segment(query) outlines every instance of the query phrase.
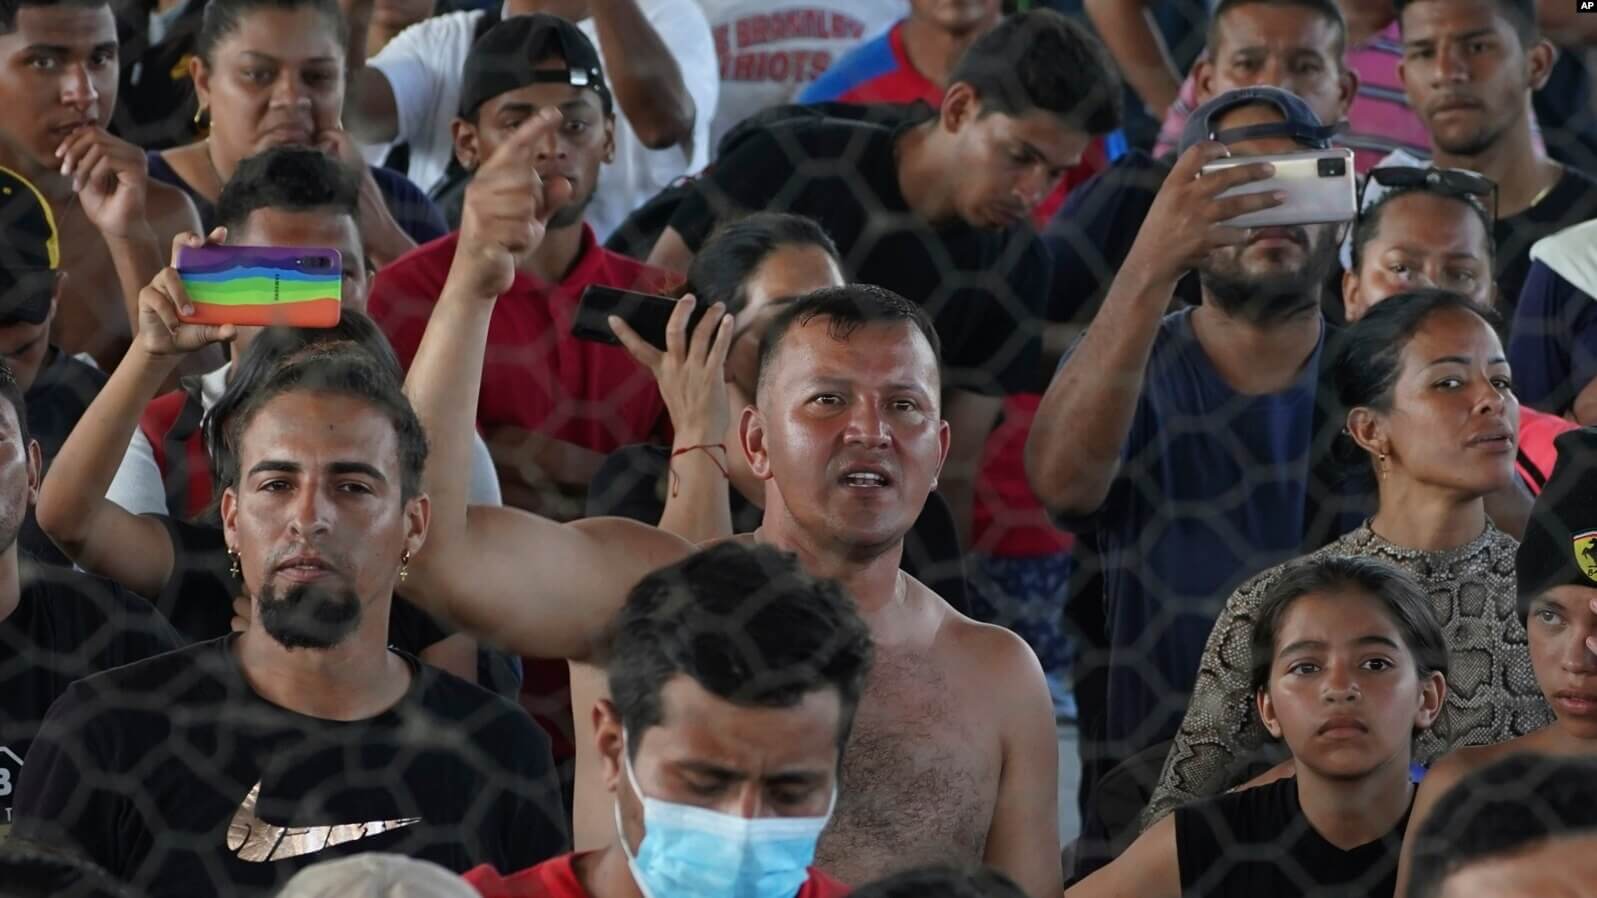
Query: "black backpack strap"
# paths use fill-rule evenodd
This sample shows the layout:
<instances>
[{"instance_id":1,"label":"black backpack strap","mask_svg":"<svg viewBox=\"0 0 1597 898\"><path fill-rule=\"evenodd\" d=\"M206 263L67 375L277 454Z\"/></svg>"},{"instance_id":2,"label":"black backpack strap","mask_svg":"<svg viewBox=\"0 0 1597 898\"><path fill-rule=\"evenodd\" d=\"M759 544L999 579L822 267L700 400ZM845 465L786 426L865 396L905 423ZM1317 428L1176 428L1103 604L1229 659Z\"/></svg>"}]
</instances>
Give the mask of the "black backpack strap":
<instances>
[{"instance_id":1,"label":"black backpack strap","mask_svg":"<svg viewBox=\"0 0 1597 898\"><path fill-rule=\"evenodd\" d=\"M162 438L162 450L166 465L164 480L168 511L175 517L186 520L194 472L191 466L189 440L199 431L204 417L204 408L199 379L186 377L180 380L180 389L186 394L182 410Z\"/></svg>"}]
</instances>

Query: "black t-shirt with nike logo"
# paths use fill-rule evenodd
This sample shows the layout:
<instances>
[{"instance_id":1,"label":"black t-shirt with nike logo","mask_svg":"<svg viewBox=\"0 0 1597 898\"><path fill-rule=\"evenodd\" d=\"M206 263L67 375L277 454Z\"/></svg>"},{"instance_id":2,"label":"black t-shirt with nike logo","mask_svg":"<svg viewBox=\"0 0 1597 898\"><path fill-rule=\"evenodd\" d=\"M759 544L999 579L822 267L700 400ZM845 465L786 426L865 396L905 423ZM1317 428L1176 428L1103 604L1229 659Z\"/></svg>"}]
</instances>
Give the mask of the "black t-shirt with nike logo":
<instances>
[{"instance_id":1,"label":"black t-shirt with nike logo","mask_svg":"<svg viewBox=\"0 0 1597 898\"><path fill-rule=\"evenodd\" d=\"M77 850L152 898L204 895L269 895L300 869L323 860L373 851L398 853L435 862L459 873L484 862L500 869L523 869L566 850L565 814L545 735L516 705L402 654L413 670L412 686L397 705L374 718L346 723L307 717L268 703L249 688L235 657L231 635L77 682L52 708L33 745L16 798L14 834Z\"/></svg>"}]
</instances>

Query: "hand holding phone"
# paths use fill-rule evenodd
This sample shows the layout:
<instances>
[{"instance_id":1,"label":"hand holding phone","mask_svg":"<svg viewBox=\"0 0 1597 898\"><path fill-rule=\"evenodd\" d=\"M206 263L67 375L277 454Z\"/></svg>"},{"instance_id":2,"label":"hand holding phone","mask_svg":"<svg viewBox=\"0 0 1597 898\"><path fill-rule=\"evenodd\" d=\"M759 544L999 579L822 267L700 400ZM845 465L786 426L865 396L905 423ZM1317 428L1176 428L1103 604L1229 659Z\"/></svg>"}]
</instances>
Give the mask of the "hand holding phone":
<instances>
[{"instance_id":1,"label":"hand holding phone","mask_svg":"<svg viewBox=\"0 0 1597 898\"><path fill-rule=\"evenodd\" d=\"M1273 176L1273 165L1244 157L1236 160L1238 164L1207 176L1200 176L1201 170L1207 163L1230 158L1225 145L1211 141L1195 145L1181 155L1161 186L1120 271L1122 275L1149 279L1150 283L1172 286L1183 274L1200 266L1213 249L1243 243L1247 231L1230 225L1231 218L1279 205L1281 200L1275 191L1221 197L1222 193L1237 186L1261 182ZM1158 300L1156 290L1149 294L1162 304L1169 298Z\"/></svg>"},{"instance_id":2,"label":"hand holding phone","mask_svg":"<svg viewBox=\"0 0 1597 898\"><path fill-rule=\"evenodd\" d=\"M653 373L677 436L694 444L714 444L723 442L732 414L727 389L727 357L733 341L733 319L719 302L705 309L690 296L673 302L664 335L665 349L659 348L634 331L627 321L615 315L608 319L614 333L631 356Z\"/></svg>"},{"instance_id":3,"label":"hand holding phone","mask_svg":"<svg viewBox=\"0 0 1597 898\"><path fill-rule=\"evenodd\" d=\"M172 265L161 270L150 283L141 289L137 297L135 344L152 358L174 361L182 356L216 343L229 342L237 336L235 326L186 323L183 319L194 311L193 304L175 267L179 256L186 250L205 246L208 240L217 244L226 239L225 228L215 228L207 238L186 232L173 237Z\"/></svg>"},{"instance_id":4,"label":"hand holding phone","mask_svg":"<svg viewBox=\"0 0 1597 898\"><path fill-rule=\"evenodd\" d=\"M341 253L332 248L207 245L178 247L175 266L193 311L180 315L180 320L192 324L323 328L335 326L340 319L342 282Z\"/></svg>"},{"instance_id":5,"label":"hand holding phone","mask_svg":"<svg viewBox=\"0 0 1597 898\"><path fill-rule=\"evenodd\" d=\"M612 316L619 318L638 336L656 349L663 352L669 349L667 337L668 325L680 301L672 298L596 285L591 285L584 290L572 328L572 335L582 339L622 346L622 342L607 321ZM684 332L695 333L707 309L695 304Z\"/></svg>"},{"instance_id":6,"label":"hand holding phone","mask_svg":"<svg viewBox=\"0 0 1597 898\"><path fill-rule=\"evenodd\" d=\"M1266 162L1274 166L1274 174L1266 179L1233 186L1218 195L1221 199L1268 192L1279 192L1285 196L1280 205L1243 214L1227 220L1226 225L1241 228L1250 228L1346 222L1356 215L1357 191L1353 152L1345 147L1286 154L1232 157L1209 162L1201 168L1201 177L1210 177L1248 163Z\"/></svg>"}]
</instances>

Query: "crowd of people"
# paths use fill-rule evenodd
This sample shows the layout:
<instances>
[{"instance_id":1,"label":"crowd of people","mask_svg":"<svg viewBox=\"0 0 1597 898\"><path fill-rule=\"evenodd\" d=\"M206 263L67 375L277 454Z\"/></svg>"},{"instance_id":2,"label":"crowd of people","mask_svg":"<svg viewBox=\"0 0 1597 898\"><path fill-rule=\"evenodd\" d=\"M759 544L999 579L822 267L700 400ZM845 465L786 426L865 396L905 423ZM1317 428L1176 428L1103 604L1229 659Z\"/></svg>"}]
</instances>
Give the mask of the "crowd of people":
<instances>
[{"instance_id":1,"label":"crowd of people","mask_svg":"<svg viewBox=\"0 0 1597 898\"><path fill-rule=\"evenodd\" d=\"M1189 72L1173 67L1152 0L1009 6L996 0L505 0L0 0L0 898L419 896L470 898L1174 898L1178 896L1596 896L1597 604L1597 161L1597 121L1540 98L1597 39L1597 29L1547 0L1215 0ZM1346 217L1241 227L1233 220L1287 204L1277 162L1344 152L1354 190ZM292 324L296 278L261 259L337 259L324 283L337 323ZM242 292L204 291L195 258L240 258ZM588 304L631 292L598 329ZM1061 796L1061 769L1080 767L1079 795Z\"/></svg>"}]
</instances>

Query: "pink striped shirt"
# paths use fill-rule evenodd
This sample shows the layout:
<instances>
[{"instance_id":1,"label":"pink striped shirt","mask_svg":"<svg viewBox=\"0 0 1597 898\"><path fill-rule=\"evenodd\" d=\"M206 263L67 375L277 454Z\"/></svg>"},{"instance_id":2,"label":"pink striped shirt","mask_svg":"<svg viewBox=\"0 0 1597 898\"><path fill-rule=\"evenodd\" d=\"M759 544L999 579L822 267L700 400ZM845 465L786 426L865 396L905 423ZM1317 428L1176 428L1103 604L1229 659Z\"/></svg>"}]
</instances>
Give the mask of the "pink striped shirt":
<instances>
[{"instance_id":1,"label":"pink striped shirt","mask_svg":"<svg viewBox=\"0 0 1597 898\"><path fill-rule=\"evenodd\" d=\"M1346 65L1359 76L1360 86L1348 114L1349 129L1338 137L1337 143L1355 150L1357 172L1364 174L1390 152L1401 148L1421 157L1429 156L1429 137L1423 123L1410 107L1397 71L1402 55L1402 45L1398 25L1395 20L1386 29L1347 53ZM1175 149L1186 121L1197 104L1195 79L1190 73L1181 88L1178 100L1170 108L1162 124L1156 147L1156 155L1162 155Z\"/></svg>"}]
</instances>

